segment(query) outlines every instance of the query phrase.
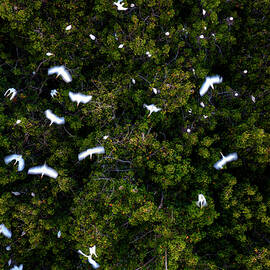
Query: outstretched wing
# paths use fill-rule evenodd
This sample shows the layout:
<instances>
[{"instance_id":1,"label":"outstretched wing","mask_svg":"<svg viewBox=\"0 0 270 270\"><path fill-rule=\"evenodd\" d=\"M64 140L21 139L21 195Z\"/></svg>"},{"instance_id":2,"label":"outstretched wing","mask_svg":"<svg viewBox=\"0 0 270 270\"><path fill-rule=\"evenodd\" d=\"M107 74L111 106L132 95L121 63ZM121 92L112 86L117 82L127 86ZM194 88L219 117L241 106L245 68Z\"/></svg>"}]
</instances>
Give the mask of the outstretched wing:
<instances>
[{"instance_id":1,"label":"outstretched wing","mask_svg":"<svg viewBox=\"0 0 270 270\"><path fill-rule=\"evenodd\" d=\"M48 109L45 111L45 115L50 121L54 121L55 116L50 109Z\"/></svg>"},{"instance_id":2,"label":"outstretched wing","mask_svg":"<svg viewBox=\"0 0 270 270\"><path fill-rule=\"evenodd\" d=\"M223 78L218 75L210 77L211 82L213 83L211 84L218 84L222 82L223 80Z\"/></svg>"},{"instance_id":3,"label":"outstretched wing","mask_svg":"<svg viewBox=\"0 0 270 270\"><path fill-rule=\"evenodd\" d=\"M22 158L19 159L18 171L22 171L24 169L25 165L24 159Z\"/></svg>"},{"instance_id":4,"label":"outstretched wing","mask_svg":"<svg viewBox=\"0 0 270 270\"><path fill-rule=\"evenodd\" d=\"M200 90L200 95L202 96L208 91L210 84L207 78L201 87Z\"/></svg>"},{"instance_id":5,"label":"outstretched wing","mask_svg":"<svg viewBox=\"0 0 270 270\"><path fill-rule=\"evenodd\" d=\"M53 178L57 178L58 174L57 171L50 167L48 167L45 163L44 167L45 166L44 174L48 176Z\"/></svg>"},{"instance_id":6,"label":"outstretched wing","mask_svg":"<svg viewBox=\"0 0 270 270\"><path fill-rule=\"evenodd\" d=\"M4 158L4 159L5 164L7 164L11 162L11 161L16 159L17 157L18 159L18 155L16 154L11 154L13 155L9 155Z\"/></svg>"},{"instance_id":7,"label":"outstretched wing","mask_svg":"<svg viewBox=\"0 0 270 270\"><path fill-rule=\"evenodd\" d=\"M64 124L65 122L64 117L59 117L53 113L52 112L52 111L48 109L48 110L45 111L45 114L47 118L51 121L56 123L57 124Z\"/></svg>"},{"instance_id":8,"label":"outstretched wing","mask_svg":"<svg viewBox=\"0 0 270 270\"><path fill-rule=\"evenodd\" d=\"M89 155L90 155L89 149L87 150L82 152L78 154L78 160L80 161L84 159Z\"/></svg>"},{"instance_id":9,"label":"outstretched wing","mask_svg":"<svg viewBox=\"0 0 270 270\"><path fill-rule=\"evenodd\" d=\"M214 164L214 168L218 170L221 169L222 169L222 168L226 162L226 160L224 159L222 159L220 160Z\"/></svg>"},{"instance_id":10,"label":"outstretched wing","mask_svg":"<svg viewBox=\"0 0 270 270\"><path fill-rule=\"evenodd\" d=\"M42 170L43 166L37 166L33 167L28 170L28 174L34 174L34 175L38 174L42 174Z\"/></svg>"},{"instance_id":11,"label":"outstretched wing","mask_svg":"<svg viewBox=\"0 0 270 270\"><path fill-rule=\"evenodd\" d=\"M227 161L229 162L235 160L239 159L238 158L238 156L236 152L229 154L226 158Z\"/></svg>"},{"instance_id":12,"label":"outstretched wing","mask_svg":"<svg viewBox=\"0 0 270 270\"><path fill-rule=\"evenodd\" d=\"M78 94L74 93L70 91L69 94L69 96L72 102L78 102Z\"/></svg>"},{"instance_id":13,"label":"outstretched wing","mask_svg":"<svg viewBox=\"0 0 270 270\"><path fill-rule=\"evenodd\" d=\"M59 117L55 115L55 120L54 121L55 123L61 125L59 124L64 124L65 122L65 121L64 117Z\"/></svg>"},{"instance_id":14,"label":"outstretched wing","mask_svg":"<svg viewBox=\"0 0 270 270\"><path fill-rule=\"evenodd\" d=\"M72 81L72 78L70 74L65 68L64 66L61 66L60 74L63 79L66 83L68 83Z\"/></svg>"},{"instance_id":15,"label":"outstretched wing","mask_svg":"<svg viewBox=\"0 0 270 270\"><path fill-rule=\"evenodd\" d=\"M53 67L48 69L48 75L54 74L55 73L59 73L61 66L55 66Z\"/></svg>"},{"instance_id":16,"label":"outstretched wing","mask_svg":"<svg viewBox=\"0 0 270 270\"><path fill-rule=\"evenodd\" d=\"M91 258L91 256L88 257L88 262L91 264L94 269L96 269L100 267L100 265Z\"/></svg>"},{"instance_id":17,"label":"outstretched wing","mask_svg":"<svg viewBox=\"0 0 270 270\"><path fill-rule=\"evenodd\" d=\"M80 93L76 94L78 95L78 98L80 102L84 103L84 104L89 102L90 100L91 102L92 96L90 95L85 95Z\"/></svg>"},{"instance_id":18,"label":"outstretched wing","mask_svg":"<svg viewBox=\"0 0 270 270\"><path fill-rule=\"evenodd\" d=\"M8 238L11 238L12 236L12 234L10 230L8 230L4 224L1 224L0 227L0 233L3 233L4 236Z\"/></svg>"},{"instance_id":19,"label":"outstretched wing","mask_svg":"<svg viewBox=\"0 0 270 270\"><path fill-rule=\"evenodd\" d=\"M105 150L103 146L98 146L100 147L96 147L92 149L92 153L98 154L102 154L105 153Z\"/></svg>"}]
</instances>

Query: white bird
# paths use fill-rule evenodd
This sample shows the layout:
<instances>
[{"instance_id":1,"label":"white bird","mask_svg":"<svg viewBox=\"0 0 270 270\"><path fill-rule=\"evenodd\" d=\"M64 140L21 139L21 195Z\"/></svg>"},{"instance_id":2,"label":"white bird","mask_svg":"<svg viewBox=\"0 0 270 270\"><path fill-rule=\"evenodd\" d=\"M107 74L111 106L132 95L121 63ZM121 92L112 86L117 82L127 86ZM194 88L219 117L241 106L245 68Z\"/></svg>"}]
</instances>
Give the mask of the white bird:
<instances>
[{"instance_id":1,"label":"white bird","mask_svg":"<svg viewBox=\"0 0 270 270\"><path fill-rule=\"evenodd\" d=\"M135 4L133 2L130 6L131 8L135 7Z\"/></svg>"},{"instance_id":2,"label":"white bird","mask_svg":"<svg viewBox=\"0 0 270 270\"><path fill-rule=\"evenodd\" d=\"M7 251L10 251L11 249L10 245L9 247L8 245L6 248Z\"/></svg>"},{"instance_id":3,"label":"white bird","mask_svg":"<svg viewBox=\"0 0 270 270\"><path fill-rule=\"evenodd\" d=\"M90 34L89 37L93 40L97 39L96 38L93 34Z\"/></svg>"},{"instance_id":4,"label":"white bird","mask_svg":"<svg viewBox=\"0 0 270 270\"><path fill-rule=\"evenodd\" d=\"M46 165L46 163L42 166L37 166L33 167L28 170L28 174L41 174L41 178L44 176L42 175L46 175L55 179L58 175L57 171Z\"/></svg>"},{"instance_id":5,"label":"white bird","mask_svg":"<svg viewBox=\"0 0 270 270\"><path fill-rule=\"evenodd\" d=\"M117 47L119 48L123 48L124 46L124 44L121 44Z\"/></svg>"},{"instance_id":6,"label":"white bird","mask_svg":"<svg viewBox=\"0 0 270 270\"><path fill-rule=\"evenodd\" d=\"M236 152L230 154L226 156L224 156L220 151L220 153L222 157L223 158L214 164L214 168L218 170L223 168L224 165L228 162L230 162L238 159L238 156Z\"/></svg>"},{"instance_id":7,"label":"white bird","mask_svg":"<svg viewBox=\"0 0 270 270\"><path fill-rule=\"evenodd\" d=\"M17 120L15 124L16 125L21 123L21 120Z\"/></svg>"},{"instance_id":8,"label":"white bird","mask_svg":"<svg viewBox=\"0 0 270 270\"><path fill-rule=\"evenodd\" d=\"M191 133L191 129L189 128L188 127L186 131L188 132L186 133Z\"/></svg>"},{"instance_id":9,"label":"white bird","mask_svg":"<svg viewBox=\"0 0 270 270\"><path fill-rule=\"evenodd\" d=\"M252 101L254 104L256 100L254 96L252 94L251 96Z\"/></svg>"},{"instance_id":10,"label":"white bird","mask_svg":"<svg viewBox=\"0 0 270 270\"><path fill-rule=\"evenodd\" d=\"M201 107L203 107L204 109L205 105L203 102L202 102L200 102Z\"/></svg>"},{"instance_id":11,"label":"white bird","mask_svg":"<svg viewBox=\"0 0 270 270\"><path fill-rule=\"evenodd\" d=\"M136 82L134 78L132 78L132 83L135 84Z\"/></svg>"},{"instance_id":12,"label":"white bird","mask_svg":"<svg viewBox=\"0 0 270 270\"><path fill-rule=\"evenodd\" d=\"M19 267L15 265L14 267L9 270L23 270L23 265L22 263Z\"/></svg>"},{"instance_id":13,"label":"white bird","mask_svg":"<svg viewBox=\"0 0 270 270\"><path fill-rule=\"evenodd\" d=\"M244 74L248 74L246 73L249 71L245 70L243 72Z\"/></svg>"},{"instance_id":14,"label":"white bird","mask_svg":"<svg viewBox=\"0 0 270 270\"><path fill-rule=\"evenodd\" d=\"M22 193L19 192L11 192L13 195L18 196Z\"/></svg>"},{"instance_id":15,"label":"white bird","mask_svg":"<svg viewBox=\"0 0 270 270\"><path fill-rule=\"evenodd\" d=\"M66 31L67 29L67 31L71 29L72 27L73 26L69 25L65 28Z\"/></svg>"},{"instance_id":16,"label":"white bird","mask_svg":"<svg viewBox=\"0 0 270 270\"><path fill-rule=\"evenodd\" d=\"M149 58L150 57L152 56L148 50L146 53L146 54Z\"/></svg>"},{"instance_id":17,"label":"white bird","mask_svg":"<svg viewBox=\"0 0 270 270\"><path fill-rule=\"evenodd\" d=\"M56 73L57 73L56 79L60 75L65 82L68 83L72 81L72 78L70 74L63 65L61 66L55 66L51 68L48 69L48 75L50 75Z\"/></svg>"},{"instance_id":18,"label":"white bird","mask_svg":"<svg viewBox=\"0 0 270 270\"><path fill-rule=\"evenodd\" d=\"M148 116L149 118L152 113L153 112L157 112L161 110L162 109L157 107L153 104L149 105L145 104L142 106L148 109L146 110L149 110L150 114Z\"/></svg>"},{"instance_id":19,"label":"white bird","mask_svg":"<svg viewBox=\"0 0 270 270\"><path fill-rule=\"evenodd\" d=\"M158 94L158 90L156 88L152 88L152 91L155 93L153 94Z\"/></svg>"},{"instance_id":20,"label":"white bird","mask_svg":"<svg viewBox=\"0 0 270 270\"><path fill-rule=\"evenodd\" d=\"M84 254L81 250L78 250L78 254L79 253L84 256L88 258L88 262L91 264L94 269L96 269L100 267L100 265L92 259L92 256L93 254L97 257L96 253L95 255L95 246L91 248L94 248L94 249L89 248L90 252L90 255L88 255Z\"/></svg>"},{"instance_id":21,"label":"white bird","mask_svg":"<svg viewBox=\"0 0 270 270\"><path fill-rule=\"evenodd\" d=\"M223 80L223 78L217 75L216 76L208 77L206 77L205 81L200 89L200 95L203 96L208 90L211 85L212 90L213 88L214 90L213 84L218 84L222 82Z\"/></svg>"},{"instance_id":22,"label":"white bird","mask_svg":"<svg viewBox=\"0 0 270 270\"><path fill-rule=\"evenodd\" d=\"M104 141L105 140L110 136L106 135L104 136L103 137Z\"/></svg>"},{"instance_id":23,"label":"white bird","mask_svg":"<svg viewBox=\"0 0 270 270\"><path fill-rule=\"evenodd\" d=\"M5 164L7 164L14 160L15 160L15 162L14 164L15 166L18 161L18 171L22 171L24 169L25 163L23 157L22 159L22 155L12 154L13 155L9 155L4 158L4 159Z\"/></svg>"},{"instance_id":24,"label":"white bird","mask_svg":"<svg viewBox=\"0 0 270 270\"><path fill-rule=\"evenodd\" d=\"M204 35L202 35L198 36L202 39L204 38Z\"/></svg>"},{"instance_id":25,"label":"white bird","mask_svg":"<svg viewBox=\"0 0 270 270\"><path fill-rule=\"evenodd\" d=\"M229 19L230 21L234 21L232 20L235 18L231 17Z\"/></svg>"},{"instance_id":26,"label":"white bird","mask_svg":"<svg viewBox=\"0 0 270 270\"><path fill-rule=\"evenodd\" d=\"M165 35L168 36L171 34L168 32L166 32Z\"/></svg>"},{"instance_id":27,"label":"white bird","mask_svg":"<svg viewBox=\"0 0 270 270\"><path fill-rule=\"evenodd\" d=\"M52 89L54 90L51 90L50 94L52 98L58 94L58 91L56 89Z\"/></svg>"},{"instance_id":28,"label":"white bird","mask_svg":"<svg viewBox=\"0 0 270 270\"><path fill-rule=\"evenodd\" d=\"M205 198L203 194L199 194L198 197L198 201L196 203L197 206L201 208L204 207L206 207L208 205Z\"/></svg>"},{"instance_id":29,"label":"white bird","mask_svg":"<svg viewBox=\"0 0 270 270\"><path fill-rule=\"evenodd\" d=\"M12 262L11 258L10 260L9 258L8 265L9 266L10 266Z\"/></svg>"},{"instance_id":30,"label":"white bird","mask_svg":"<svg viewBox=\"0 0 270 270\"><path fill-rule=\"evenodd\" d=\"M57 238L60 238L61 236L61 231L59 230L57 234Z\"/></svg>"},{"instance_id":31,"label":"white bird","mask_svg":"<svg viewBox=\"0 0 270 270\"><path fill-rule=\"evenodd\" d=\"M49 56L55 55L53 53L49 52L47 52L46 55L46 56L50 57Z\"/></svg>"},{"instance_id":32,"label":"white bird","mask_svg":"<svg viewBox=\"0 0 270 270\"><path fill-rule=\"evenodd\" d=\"M32 192L31 195L33 197L35 197L35 193Z\"/></svg>"},{"instance_id":33,"label":"white bird","mask_svg":"<svg viewBox=\"0 0 270 270\"><path fill-rule=\"evenodd\" d=\"M8 230L4 224L1 224L0 227L0 233L2 233L5 237L10 238L12 237L12 234L10 230Z\"/></svg>"},{"instance_id":34,"label":"white bird","mask_svg":"<svg viewBox=\"0 0 270 270\"><path fill-rule=\"evenodd\" d=\"M9 97L7 96L11 95L10 98L11 101L16 95L17 94L17 90L13 88L9 88L4 94L4 96L5 96Z\"/></svg>"},{"instance_id":35,"label":"white bird","mask_svg":"<svg viewBox=\"0 0 270 270\"><path fill-rule=\"evenodd\" d=\"M206 12L203 8L202 12L203 16L207 13Z\"/></svg>"},{"instance_id":36,"label":"white bird","mask_svg":"<svg viewBox=\"0 0 270 270\"><path fill-rule=\"evenodd\" d=\"M65 122L65 121L64 117L58 117L57 115L53 114L51 110L47 109L45 112L46 117L51 121L50 126L54 123L59 124L57 125L64 124Z\"/></svg>"},{"instance_id":37,"label":"white bird","mask_svg":"<svg viewBox=\"0 0 270 270\"><path fill-rule=\"evenodd\" d=\"M79 154L78 155L78 160L80 161L84 159L89 155L90 155L90 159L92 159L92 155L95 154L101 154L105 153L105 150L103 146L97 146L99 147L90 148L85 151L84 151Z\"/></svg>"},{"instance_id":38,"label":"white bird","mask_svg":"<svg viewBox=\"0 0 270 270\"><path fill-rule=\"evenodd\" d=\"M118 0L118 2L114 2L113 4L117 6L117 10L120 11L125 11L129 8L125 8L123 7L124 3L120 3L122 2L122 0Z\"/></svg>"},{"instance_id":39,"label":"white bird","mask_svg":"<svg viewBox=\"0 0 270 270\"><path fill-rule=\"evenodd\" d=\"M89 102L90 100L91 102L92 96L90 95L86 95L79 93L74 93L70 91L69 94L69 96L72 102L77 102L77 106L80 104L78 103L82 103L80 102L84 103L84 104Z\"/></svg>"}]
</instances>

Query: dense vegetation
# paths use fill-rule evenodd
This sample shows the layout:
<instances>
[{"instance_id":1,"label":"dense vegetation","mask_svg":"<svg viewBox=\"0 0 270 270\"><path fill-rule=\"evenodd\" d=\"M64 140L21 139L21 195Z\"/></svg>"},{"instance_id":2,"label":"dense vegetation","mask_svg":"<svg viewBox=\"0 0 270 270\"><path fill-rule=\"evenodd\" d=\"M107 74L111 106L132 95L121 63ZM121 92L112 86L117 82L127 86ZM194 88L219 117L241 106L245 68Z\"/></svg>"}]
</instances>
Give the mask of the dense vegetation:
<instances>
[{"instance_id":1,"label":"dense vegetation","mask_svg":"<svg viewBox=\"0 0 270 270\"><path fill-rule=\"evenodd\" d=\"M270 145L270 107L269 26L270 0L134 0L135 7L119 11L111 0L2 0L0 4L0 189L0 223L4 223L13 233L11 240L0 235L0 269L10 269L7 264L10 257L15 265L23 264L25 269L47 270L74 269L92 269L87 259L77 253L78 248L87 253L89 246L96 245L100 269L270 269L270 183L269 179ZM45 162L60 174L56 179L26 174L28 169ZM206 76L216 74L223 76L223 82L200 98L199 90ZM60 77L48 76L48 68L56 65L65 65L72 74L72 82L67 84ZM220 153L238 152L239 159L226 165L223 170L215 170L212 165L220 159ZM16 166L4 164L4 157L13 153L22 154L27 167L20 173ZM78 162L78 152L103 144L106 153ZM69 91L93 95L92 101L78 106L68 98ZM65 125L50 125L43 112L50 108L55 114L65 117ZM149 116L142 104L153 104L163 109ZM209 206L200 209L195 203L200 193L204 194ZM11 87L18 90L17 96L11 100L3 95ZM56 88L59 94L52 99L49 92ZM21 196L13 196L12 191L22 192ZM73 25L69 32L64 29L69 24ZM90 40L90 34L96 35L96 40ZM160 93L154 94L151 88L156 88ZM58 229L62 232L61 238L57 238ZM53 52L53 56L47 57L46 52ZM256 99L255 104L251 99L252 94ZM19 118L22 123L14 125ZM12 250L5 250L9 244ZM199 105L204 101L205 107Z\"/></svg>"}]
</instances>

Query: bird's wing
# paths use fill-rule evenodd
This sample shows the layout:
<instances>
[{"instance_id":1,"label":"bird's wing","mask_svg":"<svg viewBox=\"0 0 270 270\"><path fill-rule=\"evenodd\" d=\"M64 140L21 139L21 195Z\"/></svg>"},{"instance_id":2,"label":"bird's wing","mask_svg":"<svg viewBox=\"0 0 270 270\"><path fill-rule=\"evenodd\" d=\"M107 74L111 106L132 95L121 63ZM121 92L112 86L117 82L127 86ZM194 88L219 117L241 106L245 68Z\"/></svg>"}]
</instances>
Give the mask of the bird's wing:
<instances>
[{"instance_id":1,"label":"bird's wing","mask_svg":"<svg viewBox=\"0 0 270 270\"><path fill-rule=\"evenodd\" d=\"M55 115L54 123L55 121L55 123L61 125L59 124L64 124L65 122L65 121L64 117L59 117Z\"/></svg>"},{"instance_id":2,"label":"bird's wing","mask_svg":"<svg viewBox=\"0 0 270 270\"><path fill-rule=\"evenodd\" d=\"M79 161L84 159L89 155L90 155L89 149L87 150L82 152L78 154L78 159Z\"/></svg>"},{"instance_id":3,"label":"bird's wing","mask_svg":"<svg viewBox=\"0 0 270 270\"><path fill-rule=\"evenodd\" d=\"M221 83L223 80L223 78L218 75L210 77L210 79L212 83L212 84L217 83Z\"/></svg>"},{"instance_id":4,"label":"bird's wing","mask_svg":"<svg viewBox=\"0 0 270 270\"><path fill-rule=\"evenodd\" d=\"M225 159L222 159L220 160L214 164L215 169L219 170L220 169L221 169L226 162Z\"/></svg>"},{"instance_id":5,"label":"bird's wing","mask_svg":"<svg viewBox=\"0 0 270 270\"><path fill-rule=\"evenodd\" d=\"M80 250L78 250L78 253L86 257L89 257L85 254Z\"/></svg>"},{"instance_id":6,"label":"bird's wing","mask_svg":"<svg viewBox=\"0 0 270 270\"><path fill-rule=\"evenodd\" d=\"M96 251L96 247L94 244L94 246L89 248L90 255L95 255L97 258Z\"/></svg>"},{"instance_id":7,"label":"bird's wing","mask_svg":"<svg viewBox=\"0 0 270 270\"><path fill-rule=\"evenodd\" d=\"M86 95L79 93L78 94L78 98L80 102L84 103L84 104L89 102L90 100L91 102L92 96L90 95Z\"/></svg>"},{"instance_id":8,"label":"bird's wing","mask_svg":"<svg viewBox=\"0 0 270 270\"><path fill-rule=\"evenodd\" d=\"M41 174L42 172L42 170L43 166L37 166L33 167L28 170L28 174Z\"/></svg>"},{"instance_id":9,"label":"bird's wing","mask_svg":"<svg viewBox=\"0 0 270 270\"><path fill-rule=\"evenodd\" d=\"M161 108L155 107L155 112L157 112L161 110Z\"/></svg>"},{"instance_id":10,"label":"bird's wing","mask_svg":"<svg viewBox=\"0 0 270 270\"><path fill-rule=\"evenodd\" d=\"M72 81L72 78L69 72L63 67L60 71L60 74L65 82L68 83Z\"/></svg>"},{"instance_id":11,"label":"bird's wing","mask_svg":"<svg viewBox=\"0 0 270 270\"><path fill-rule=\"evenodd\" d=\"M105 153L105 151L104 147L100 146L101 147L96 147L92 149L92 153L99 154Z\"/></svg>"},{"instance_id":12,"label":"bird's wing","mask_svg":"<svg viewBox=\"0 0 270 270\"><path fill-rule=\"evenodd\" d=\"M59 73L60 67L61 66L55 66L53 67L48 69L48 75L54 74L55 73Z\"/></svg>"},{"instance_id":13,"label":"bird's wing","mask_svg":"<svg viewBox=\"0 0 270 270\"><path fill-rule=\"evenodd\" d=\"M19 270L23 270L23 266L22 263L19 267Z\"/></svg>"},{"instance_id":14,"label":"bird's wing","mask_svg":"<svg viewBox=\"0 0 270 270\"><path fill-rule=\"evenodd\" d=\"M45 111L45 115L49 120L53 121L55 117L55 116L50 109L48 109Z\"/></svg>"},{"instance_id":15,"label":"bird's wing","mask_svg":"<svg viewBox=\"0 0 270 270\"><path fill-rule=\"evenodd\" d=\"M94 269L96 269L100 267L100 265L91 258L91 256L88 257L88 262L91 264Z\"/></svg>"},{"instance_id":16,"label":"bird's wing","mask_svg":"<svg viewBox=\"0 0 270 270\"><path fill-rule=\"evenodd\" d=\"M44 167L45 166L44 174L48 176L53 178L57 178L58 174L57 171L50 167L48 167L45 163Z\"/></svg>"},{"instance_id":17,"label":"bird's wing","mask_svg":"<svg viewBox=\"0 0 270 270\"><path fill-rule=\"evenodd\" d=\"M201 85L200 92L201 97L202 96L207 92L210 85L208 80L206 79L202 86Z\"/></svg>"},{"instance_id":18,"label":"bird's wing","mask_svg":"<svg viewBox=\"0 0 270 270\"><path fill-rule=\"evenodd\" d=\"M149 110L150 105L144 104L143 103L143 107L148 109Z\"/></svg>"},{"instance_id":19,"label":"bird's wing","mask_svg":"<svg viewBox=\"0 0 270 270\"><path fill-rule=\"evenodd\" d=\"M23 170L25 166L25 162L23 158L20 158L19 160L18 171L22 171Z\"/></svg>"},{"instance_id":20,"label":"bird's wing","mask_svg":"<svg viewBox=\"0 0 270 270\"><path fill-rule=\"evenodd\" d=\"M69 96L72 102L78 101L78 94L74 93L70 91L69 94Z\"/></svg>"},{"instance_id":21,"label":"bird's wing","mask_svg":"<svg viewBox=\"0 0 270 270\"><path fill-rule=\"evenodd\" d=\"M12 237L12 234L10 230L8 230L4 224L2 224L0 225L1 227L1 231L5 237L10 238Z\"/></svg>"},{"instance_id":22,"label":"bird's wing","mask_svg":"<svg viewBox=\"0 0 270 270\"><path fill-rule=\"evenodd\" d=\"M13 155L9 155L4 158L5 165L6 164L7 164L18 157L18 155L16 154L11 154Z\"/></svg>"},{"instance_id":23,"label":"bird's wing","mask_svg":"<svg viewBox=\"0 0 270 270\"><path fill-rule=\"evenodd\" d=\"M235 160L239 159L238 158L238 157L237 153L233 153L229 154L226 158L227 161L229 162Z\"/></svg>"}]
</instances>

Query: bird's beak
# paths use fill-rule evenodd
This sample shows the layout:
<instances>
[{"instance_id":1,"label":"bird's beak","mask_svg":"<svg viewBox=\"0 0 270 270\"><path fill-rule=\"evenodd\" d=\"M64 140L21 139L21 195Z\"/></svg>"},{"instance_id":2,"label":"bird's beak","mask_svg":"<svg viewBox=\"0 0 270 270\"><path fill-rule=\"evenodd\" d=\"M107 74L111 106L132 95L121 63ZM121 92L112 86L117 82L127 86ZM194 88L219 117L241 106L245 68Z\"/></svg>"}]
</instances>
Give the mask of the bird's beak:
<instances>
[{"instance_id":1,"label":"bird's beak","mask_svg":"<svg viewBox=\"0 0 270 270\"><path fill-rule=\"evenodd\" d=\"M14 164L15 166L17 163L17 159Z\"/></svg>"},{"instance_id":2,"label":"bird's beak","mask_svg":"<svg viewBox=\"0 0 270 270\"><path fill-rule=\"evenodd\" d=\"M59 74L55 77L58 78L60 74Z\"/></svg>"},{"instance_id":3,"label":"bird's beak","mask_svg":"<svg viewBox=\"0 0 270 270\"><path fill-rule=\"evenodd\" d=\"M78 102L77 105L77 109L79 105L79 104Z\"/></svg>"}]
</instances>

